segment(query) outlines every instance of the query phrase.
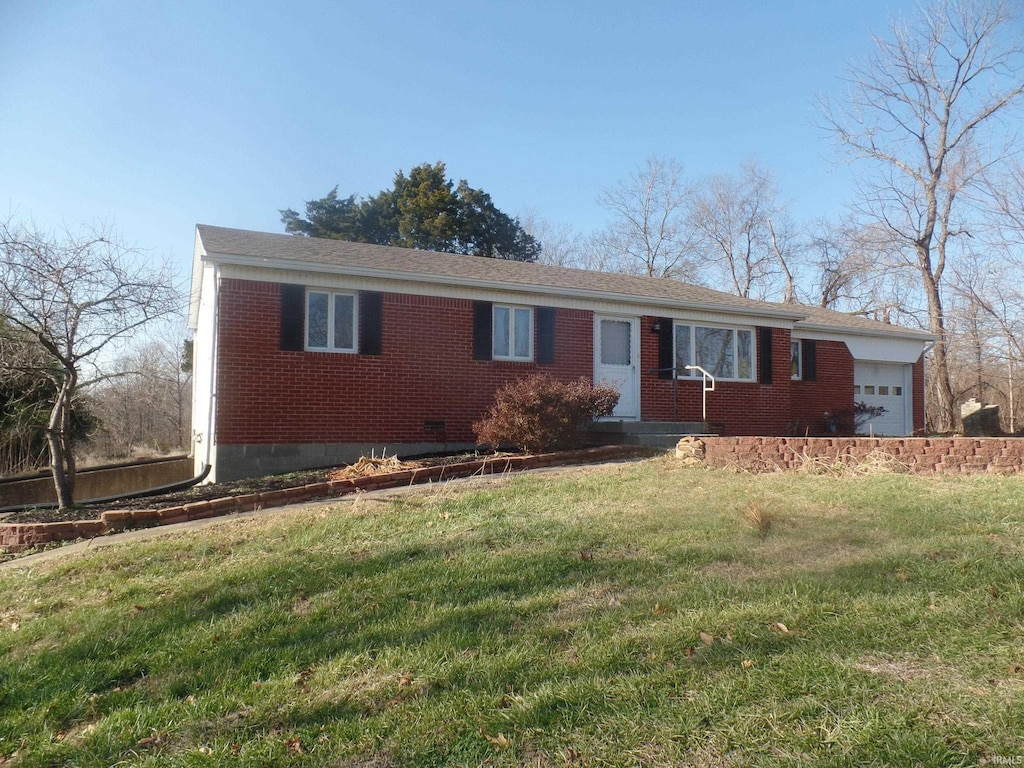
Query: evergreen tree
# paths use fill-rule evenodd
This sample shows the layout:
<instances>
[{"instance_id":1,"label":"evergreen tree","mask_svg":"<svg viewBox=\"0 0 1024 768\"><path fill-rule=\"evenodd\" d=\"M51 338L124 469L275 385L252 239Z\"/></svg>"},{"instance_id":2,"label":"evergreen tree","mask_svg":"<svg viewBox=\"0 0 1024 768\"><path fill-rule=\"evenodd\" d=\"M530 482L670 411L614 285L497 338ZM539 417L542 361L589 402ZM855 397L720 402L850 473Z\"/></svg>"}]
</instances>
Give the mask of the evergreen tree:
<instances>
[{"instance_id":1,"label":"evergreen tree","mask_svg":"<svg viewBox=\"0 0 1024 768\"><path fill-rule=\"evenodd\" d=\"M445 163L414 166L407 176L402 170L396 173L392 187L360 201L353 195L340 199L336 187L323 198L305 202L305 219L293 209L280 210L281 218L287 233L301 236L331 238L420 249L523 261L535 261L541 252L540 243L524 230L518 221L499 210L486 192L470 187L464 179L456 186L446 175Z\"/></svg>"}]
</instances>

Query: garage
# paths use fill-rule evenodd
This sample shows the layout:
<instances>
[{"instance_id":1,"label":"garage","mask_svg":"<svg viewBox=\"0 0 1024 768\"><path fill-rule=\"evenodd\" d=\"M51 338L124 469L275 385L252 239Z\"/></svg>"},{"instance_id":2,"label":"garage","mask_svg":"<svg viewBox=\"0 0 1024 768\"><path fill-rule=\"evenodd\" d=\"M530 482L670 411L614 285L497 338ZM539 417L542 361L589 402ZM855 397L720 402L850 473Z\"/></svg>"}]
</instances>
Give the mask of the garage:
<instances>
[{"instance_id":1,"label":"garage","mask_svg":"<svg viewBox=\"0 0 1024 768\"><path fill-rule=\"evenodd\" d=\"M913 433L912 416L912 374L911 365L907 364L857 360L854 369L854 401L873 407L881 407L885 409L884 413L864 423L859 430L861 434L896 436L907 435Z\"/></svg>"}]
</instances>

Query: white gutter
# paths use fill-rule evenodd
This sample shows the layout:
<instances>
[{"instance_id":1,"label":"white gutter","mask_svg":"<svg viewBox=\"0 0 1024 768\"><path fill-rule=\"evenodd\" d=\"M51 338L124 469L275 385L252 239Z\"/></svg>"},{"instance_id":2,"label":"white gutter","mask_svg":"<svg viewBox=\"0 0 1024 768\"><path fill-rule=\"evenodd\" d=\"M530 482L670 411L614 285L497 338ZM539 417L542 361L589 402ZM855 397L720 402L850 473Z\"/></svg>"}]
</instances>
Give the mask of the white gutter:
<instances>
[{"instance_id":1,"label":"white gutter","mask_svg":"<svg viewBox=\"0 0 1024 768\"><path fill-rule=\"evenodd\" d=\"M882 336L890 336L927 343L933 346L937 340L935 336L927 332L902 328L898 326L891 326L892 330L884 329L868 329L855 326L826 325L819 323L813 323L798 320L797 331L818 331L824 333L875 337ZM930 351L930 347L924 351Z\"/></svg>"}]
</instances>

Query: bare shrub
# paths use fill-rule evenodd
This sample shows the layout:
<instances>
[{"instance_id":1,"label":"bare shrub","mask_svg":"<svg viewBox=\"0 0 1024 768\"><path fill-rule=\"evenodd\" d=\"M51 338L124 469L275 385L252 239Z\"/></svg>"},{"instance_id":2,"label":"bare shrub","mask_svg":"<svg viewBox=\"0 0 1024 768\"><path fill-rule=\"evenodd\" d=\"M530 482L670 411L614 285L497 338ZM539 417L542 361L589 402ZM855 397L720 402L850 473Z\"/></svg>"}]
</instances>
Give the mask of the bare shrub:
<instances>
[{"instance_id":1,"label":"bare shrub","mask_svg":"<svg viewBox=\"0 0 1024 768\"><path fill-rule=\"evenodd\" d=\"M759 501L755 501L748 504L744 512L744 516L746 520L757 534L759 538L764 539L768 536L775 521L775 516L771 511L764 508Z\"/></svg>"},{"instance_id":2,"label":"bare shrub","mask_svg":"<svg viewBox=\"0 0 1024 768\"><path fill-rule=\"evenodd\" d=\"M474 432L479 443L495 448L510 446L532 453L581 447L585 444L584 428L595 419L611 414L619 398L619 394L613 387L602 384L594 385L584 377L571 382L560 381L545 373L507 383L497 392L494 403L484 417L473 425Z\"/></svg>"}]
</instances>

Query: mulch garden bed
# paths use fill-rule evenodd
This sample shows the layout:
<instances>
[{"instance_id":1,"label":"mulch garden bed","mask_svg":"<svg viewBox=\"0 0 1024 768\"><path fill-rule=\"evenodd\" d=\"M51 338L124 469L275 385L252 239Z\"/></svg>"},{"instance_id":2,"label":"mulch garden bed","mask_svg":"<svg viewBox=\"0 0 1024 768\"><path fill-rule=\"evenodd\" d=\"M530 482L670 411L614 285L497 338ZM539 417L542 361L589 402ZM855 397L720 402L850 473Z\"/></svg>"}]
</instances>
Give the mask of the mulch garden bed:
<instances>
[{"instance_id":1,"label":"mulch garden bed","mask_svg":"<svg viewBox=\"0 0 1024 768\"><path fill-rule=\"evenodd\" d=\"M91 504L80 504L68 509L46 508L33 508L9 514L2 519L4 523L54 522L69 522L98 519L100 512L111 510L130 510L161 509L223 498L288 489L348 478L385 474L402 470L450 465L480 459L486 457L476 454L460 454L402 461L395 457L379 458L362 458L353 465L306 470L218 483L202 484L177 492ZM486 458L497 458L503 454L492 454Z\"/></svg>"}]
</instances>

